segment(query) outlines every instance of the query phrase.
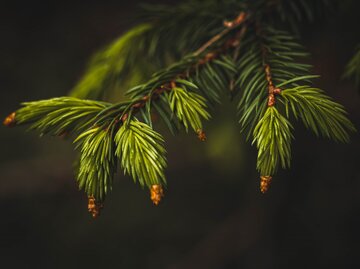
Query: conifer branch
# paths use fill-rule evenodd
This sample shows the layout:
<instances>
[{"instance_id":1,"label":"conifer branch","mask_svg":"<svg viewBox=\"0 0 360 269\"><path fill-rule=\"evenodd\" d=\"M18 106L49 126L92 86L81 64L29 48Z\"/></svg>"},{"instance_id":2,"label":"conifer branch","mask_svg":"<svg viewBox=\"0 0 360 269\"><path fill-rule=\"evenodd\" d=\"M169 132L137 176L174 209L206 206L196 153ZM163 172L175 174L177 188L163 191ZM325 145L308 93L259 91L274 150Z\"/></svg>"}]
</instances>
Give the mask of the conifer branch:
<instances>
[{"instance_id":1,"label":"conifer branch","mask_svg":"<svg viewBox=\"0 0 360 269\"><path fill-rule=\"evenodd\" d=\"M208 109L221 102L224 93L237 100L242 130L258 149L257 168L261 175L261 191L266 192L273 176L279 167L289 168L291 158L291 142L293 137L292 116L303 121L304 125L316 133L341 142L348 142L350 133L355 130L343 107L332 100L322 90L309 86L316 76L310 74L311 66L300 62L307 54L294 37L286 31L275 29L279 15L283 14L285 20L297 27L299 20L314 18L316 13L311 0L241 1L228 0L224 1L187 1L172 9L162 6L147 7L138 25L94 57L84 77L73 90L72 95L84 98L103 99L114 90L131 85L138 85L126 91L127 100L114 103L79 99L74 97L63 97L33 102L23 103L23 107L5 119L4 124L8 126L30 124L30 128L38 130L43 134L62 135L66 133L76 134L74 142L81 151L79 170L77 176L79 187L85 190L89 198L88 210L94 217L98 215L107 194L111 191L113 179L119 162L125 174L129 174L135 182L150 189L151 199L156 205L160 202L166 180L164 171L166 167L166 154L163 137L153 129L152 113L157 112L174 135L182 126L187 133L190 127L203 142L206 138L202 121L211 119ZM357 72L353 60L349 65L346 75L350 76Z\"/></svg>"},{"instance_id":2,"label":"conifer branch","mask_svg":"<svg viewBox=\"0 0 360 269\"><path fill-rule=\"evenodd\" d=\"M195 50L194 56L200 55L201 54L215 43L226 35L234 29L238 27L247 19L248 15L244 12L243 11L232 21L224 21L224 25L226 28L221 32L213 37L196 51Z\"/></svg>"},{"instance_id":3,"label":"conifer branch","mask_svg":"<svg viewBox=\"0 0 360 269\"><path fill-rule=\"evenodd\" d=\"M77 137L74 142L81 148L81 153L79 170L77 175L77 179L80 189L84 189L88 196L89 197L94 197L98 201L103 201L108 193L111 191L113 178L116 171L117 163L117 159L115 155L115 147L114 140L115 128L113 127L107 130L97 127L88 130Z\"/></svg>"},{"instance_id":4,"label":"conifer branch","mask_svg":"<svg viewBox=\"0 0 360 269\"><path fill-rule=\"evenodd\" d=\"M291 111L296 119L301 119L305 126L313 131L317 135L322 135L330 139L344 143L350 141L349 133L355 132L355 128L346 116L347 114L343 106L331 100L331 98L325 95L322 90L308 86L299 86L294 88L283 90L280 94L282 101L285 105L287 117Z\"/></svg>"},{"instance_id":5,"label":"conifer branch","mask_svg":"<svg viewBox=\"0 0 360 269\"><path fill-rule=\"evenodd\" d=\"M124 173L130 174L136 183L137 179L142 186L146 186L150 188L154 185L166 184L164 170L166 167L166 160L164 156L165 155L164 140L160 134L156 132L149 126L135 119L128 119L126 123L122 124L115 136L115 141L116 145L115 154L120 160L121 165L124 170Z\"/></svg>"},{"instance_id":6,"label":"conifer branch","mask_svg":"<svg viewBox=\"0 0 360 269\"><path fill-rule=\"evenodd\" d=\"M259 121L254 130L254 138L253 143L256 143L258 150L257 168L262 176L271 176L275 174L278 168L278 165L281 164L282 168L286 168L290 166L291 154L291 140L293 137L291 132L293 128L289 121L279 113L279 111L273 106L269 106L264 115Z\"/></svg>"},{"instance_id":7,"label":"conifer branch","mask_svg":"<svg viewBox=\"0 0 360 269\"><path fill-rule=\"evenodd\" d=\"M94 117L103 110L109 107L112 104L104 102L87 100L83 100L71 97L61 97L52 99L30 102L26 102L22 103L23 107L17 110L14 121L15 121L17 125L30 124L30 129L39 130L42 135L50 133L52 135L58 136L69 132L79 133L90 127L94 122Z\"/></svg>"}]
</instances>

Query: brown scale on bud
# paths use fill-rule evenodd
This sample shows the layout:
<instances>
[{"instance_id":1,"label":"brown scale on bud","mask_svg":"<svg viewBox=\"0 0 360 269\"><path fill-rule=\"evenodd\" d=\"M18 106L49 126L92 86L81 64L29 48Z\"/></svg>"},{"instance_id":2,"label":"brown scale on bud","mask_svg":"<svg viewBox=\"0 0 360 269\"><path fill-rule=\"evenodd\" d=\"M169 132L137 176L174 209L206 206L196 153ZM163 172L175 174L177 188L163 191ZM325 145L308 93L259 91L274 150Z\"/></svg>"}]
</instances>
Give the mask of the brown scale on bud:
<instances>
[{"instance_id":1,"label":"brown scale on bud","mask_svg":"<svg viewBox=\"0 0 360 269\"><path fill-rule=\"evenodd\" d=\"M206 61L210 61L214 59L216 56L217 55L213 52L210 52L205 55L205 59Z\"/></svg>"},{"instance_id":2,"label":"brown scale on bud","mask_svg":"<svg viewBox=\"0 0 360 269\"><path fill-rule=\"evenodd\" d=\"M244 21L246 18L246 14L245 12L241 12L233 21L229 21L225 20L223 23L223 25L227 28L233 28L239 25L244 22Z\"/></svg>"},{"instance_id":3,"label":"brown scale on bud","mask_svg":"<svg viewBox=\"0 0 360 269\"><path fill-rule=\"evenodd\" d=\"M102 203L98 203L94 197L95 196L89 196L88 199L88 212L93 216L91 217L96 218L100 215L100 211L103 207L103 205Z\"/></svg>"},{"instance_id":4,"label":"brown scale on bud","mask_svg":"<svg viewBox=\"0 0 360 269\"><path fill-rule=\"evenodd\" d=\"M276 100L275 96L280 94L281 93L281 89L280 88L276 88L272 85L270 85L269 88L268 102L268 106L271 107L275 105L276 101Z\"/></svg>"},{"instance_id":5,"label":"brown scale on bud","mask_svg":"<svg viewBox=\"0 0 360 269\"><path fill-rule=\"evenodd\" d=\"M236 25L241 25L239 24L243 23L246 18L247 14L245 12L241 12L239 15L234 21Z\"/></svg>"},{"instance_id":6,"label":"brown scale on bud","mask_svg":"<svg viewBox=\"0 0 360 269\"><path fill-rule=\"evenodd\" d=\"M260 189L261 193L265 194L268 190L270 186L272 179L272 177L270 176L261 176L260 179L261 177L260 185Z\"/></svg>"},{"instance_id":7,"label":"brown scale on bud","mask_svg":"<svg viewBox=\"0 0 360 269\"><path fill-rule=\"evenodd\" d=\"M275 88L273 91L273 92L275 95L279 95L280 94L282 90L279 88Z\"/></svg>"},{"instance_id":8,"label":"brown scale on bud","mask_svg":"<svg viewBox=\"0 0 360 269\"><path fill-rule=\"evenodd\" d=\"M198 64L201 65L205 64L211 61L217 57L217 54L214 52L211 52L207 53L204 57L204 58L199 60Z\"/></svg>"},{"instance_id":9,"label":"brown scale on bud","mask_svg":"<svg viewBox=\"0 0 360 269\"><path fill-rule=\"evenodd\" d=\"M12 113L6 117L4 121L3 122L4 125L8 127L14 127L16 125L16 121L15 116L16 118L16 113L14 112Z\"/></svg>"},{"instance_id":10,"label":"brown scale on bud","mask_svg":"<svg viewBox=\"0 0 360 269\"><path fill-rule=\"evenodd\" d=\"M197 130L197 132L199 140L203 142L206 141L207 137L206 138L206 134L202 129L198 129L200 130Z\"/></svg>"},{"instance_id":11,"label":"brown scale on bud","mask_svg":"<svg viewBox=\"0 0 360 269\"><path fill-rule=\"evenodd\" d=\"M225 20L223 23L223 24L226 28L230 28L234 27L234 22Z\"/></svg>"},{"instance_id":12,"label":"brown scale on bud","mask_svg":"<svg viewBox=\"0 0 360 269\"><path fill-rule=\"evenodd\" d=\"M275 96L273 93L269 93L268 98L268 107L273 107L275 104L276 103Z\"/></svg>"},{"instance_id":13,"label":"brown scale on bud","mask_svg":"<svg viewBox=\"0 0 360 269\"><path fill-rule=\"evenodd\" d=\"M150 197L152 201L155 205L158 205L163 197L164 197L164 192L162 186L163 185L158 184L156 185L152 185L150 189Z\"/></svg>"},{"instance_id":14,"label":"brown scale on bud","mask_svg":"<svg viewBox=\"0 0 360 269\"><path fill-rule=\"evenodd\" d=\"M123 115L121 119L121 120L123 123L127 120L129 115L127 113Z\"/></svg>"}]
</instances>

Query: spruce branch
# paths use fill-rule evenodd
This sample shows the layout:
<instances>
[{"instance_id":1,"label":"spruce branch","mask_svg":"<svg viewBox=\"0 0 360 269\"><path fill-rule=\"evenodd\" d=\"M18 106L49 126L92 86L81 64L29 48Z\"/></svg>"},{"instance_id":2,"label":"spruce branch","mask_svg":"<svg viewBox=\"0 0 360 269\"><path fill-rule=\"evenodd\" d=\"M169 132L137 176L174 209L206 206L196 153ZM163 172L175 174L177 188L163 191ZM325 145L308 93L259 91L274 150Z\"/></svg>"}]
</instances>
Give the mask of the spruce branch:
<instances>
[{"instance_id":1,"label":"spruce branch","mask_svg":"<svg viewBox=\"0 0 360 269\"><path fill-rule=\"evenodd\" d=\"M164 172L166 165L164 142L163 136L153 130L150 126L135 119L128 119L118 130L115 136L115 140L116 146L115 153L121 164L121 166L124 170L124 173L131 175L135 182L138 180L141 186L146 186L150 188L154 185L161 185L166 183Z\"/></svg>"},{"instance_id":2,"label":"spruce branch","mask_svg":"<svg viewBox=\"0 0 360 269\"><path fill-rule=\"evenodd\" d=\"M77 175L77 179L80 189L84 189L88 197L94 197L98 201L103 201L108 193L111 191L113 178L116 171L117 163L117 159L115 155L115 146L114 141L115 127L105 130L96 126L79 135L74 141L78 147L81 147L81 153L79 170Z\"/></svg>"},{"instance_id":3,"label":"spruce branch","mask_svg":"<svg viewBox=\"0 0 360 269\"><path fill-rule=\"evenodd\" d=\"M257 168L262 176L271 176L275 174L278 168L278 165L281 164L282 168L286 168L290 166L291 154L291 141L293 137L291 132L293 128L289 121L283 116L280 113L274 106L271 106L266 109L264 116L260 119L253 132L254 138L252 144L256 143L258 150Z\"/></svg>"},{"instance_id":4,"label":"spruce branch","mask_svg":"<svg viewBox=\"0 0 360 269\"><path fill-rule=\"evenodd\" d=\"M3 124L10 126L26 124L44 134L60 135L71 132L76 135L74 142L81 151L80 164L77 179L80 188L85 190L89 198L88 209L94 217L98 215L107 194L111 191L113 179L119 162L125 174L129 175L142 186L149 188L152 201L157 205L163 196L163 186L167 184L164 171L167 164L163 137L153 129L153 112L158 113L173 135L182 127L187 131L191 128L203 142L207 138L203 130L203 120L210 120L209 109L220 103L225 93L231 100L237 98L241 126L246 135L258 149L257 168L261 175L261 191L266 192L273 176L279 167L289 168L291 158L291 141L293 137L292 116L303 121L305 125L316 133L337 141L349 142L349 134L355 130L343 107L335 102L321 90L310 86L316 76L310 73L311 65L302 63L302 59L308 55L291 33L276 28L279 14L283 14L285 20L297 27L300 21L317 17L311 0L298 0L292 1L278 0L264 1L211 0L207 1L194 0L184 2L170 10L167 6L147 6L136 26L95 56L83 78L74 89L72 95L84 98L104 99L121 88L127 88L125 101L111 103L67 97L24 103L22 108L7 117ZM352 63L347 74L351 75L357 70Z\"/></svg>"},{"instance_id":5,"label":"spruce branch","mask_svg":"<svg viewBox=\"0 0 360 269\"><path fill-rule=\"evenodd\" d=\"M189 92L184 88L174 86L169 95L169 101L171 110L175 113L178 118L184 125L187 133L190 125L194 131L198 133L202 131L203 127L202 126L201 118L209 120L210 116L208 112L205 110L206 106L205 99L201 96L195 93Z\"/></svg>"},{"instance_id":6,"label":"spruce branch","mask_svg":"<svg viewBox=\"0 0 360 269\"><path fill-rule=\"evenodd\" d=\"M237 88L237 92L241 92L241 96L238 105L238 111L240 115L240 122L242 126L242 130L247 132L247 139L250 139L254 128L259 120L265 112L266 104L272 107L275 103L275 95L278 95L284 83L290 83L293 87L298 86L300 82L299 77L304 82L309 83L311 78L316 77L309 74L310 66L297 61L309 55L303 49L301 45L297 43L295 38L285 31L276 30L270 27L265 27L259 28L258 22L251 26L252 30L247 34L240 50L243 54L238 61L238 72L239 76L235 82Z\"/></svg>"},{"instance_id":7,"label":"spruce branch","mask_svg":"<svg viewBox=\"0 0 360 269\"><path fill-rule=\"evenodd\" d=\"M350 138L349 133L354 132L355 128L346 115L347 114L343 106L333 101L330 97L326 96L322 90L308 86L299 86L294 88L283 90L280 95L285 106L287 115L289 118L289 111L292 112L296 119L301 119L305 126L313 131L317 135L322 135L336 141L345 142L349 142Z\"/></svg>"},{"instance_id":8,"label":"spruce branch","mask_svg":"<svg viewBox=\"0 0 360 269\"><path fill-rule=\"evenodd\" d=\"M224 21L224 25L226 28L218 34L213 37L207 42L197 50L194 52L194 56L200 55L201 54L215 43L226 35L232 30L236 28L244 22L247 18L247 16L249 15L242 11L233 21Z\"/></svg>"},{"instance_id":9,"label":"spruce branch","mask_svg":"<svg viewBox=\"0 0 360 269\"><path fill-rule=\"evenodd\" d=\"M143 82L150 77L152 73L169 65L192 53L197 48L214 36L220 38L232 30L227 27L222 35L215 34L223 30L222 21L226 18L234 16L234 11L243 10L245 6L241 1L228 1L226 6L218 1L187 1L174 7L159 5L143 5L139 16L136 20L136 25L122 36L93 56L83 77L70 93L73 97L97 99L109 99L112 93ZM198 55L212 44L208 44L195 54ZM240 23L237 18L234 26L229 28L236 28ZM209 43L215 43L216 39Z\"/></svg>"},{"instance_id":10,"label":"spruce branch","mask_svg":"<svg viewBox=\"0 0 360 269\"><path fill-rule=\"evenodd\" d=\"M41 134L61 135L65 132L70 133L70 132L79 133L87 129L93 124L95 116L100 112L110 106L110 104L103 102L79 99L71 97L61 97L52 99L30 102L26 102L22 103L23 107L16 111L14 122L15 121L17 125L30 124L30 129L39 130Z\"/></svg>"}]
</instances>

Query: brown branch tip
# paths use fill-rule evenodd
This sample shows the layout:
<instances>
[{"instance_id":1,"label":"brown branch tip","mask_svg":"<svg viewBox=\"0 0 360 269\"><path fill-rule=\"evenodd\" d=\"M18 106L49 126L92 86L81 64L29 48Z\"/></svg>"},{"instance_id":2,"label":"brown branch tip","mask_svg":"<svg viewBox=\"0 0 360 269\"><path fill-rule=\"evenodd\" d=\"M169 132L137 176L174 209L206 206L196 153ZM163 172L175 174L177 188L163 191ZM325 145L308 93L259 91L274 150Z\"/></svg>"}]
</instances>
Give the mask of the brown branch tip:
<instances>
[{"instance_id":1,"label":"brown branch tip","mask_svg":"<svg viewBox=\"0 0 360 269\"><path fill-rule=\"evenodd\" d=\"M160 202L164 196L164 192L162 186L163 185L157 184L156 185L152 185L150 188L150 198L154 204L155 205L157 206Z\"/></svg>"},{"instance_id":2,"label":"brown branch tip","mask_svg":"<svg viewBox=\"0 0 360 269\"><path fill-rule=\"evenodd\" d=\"M16 124L16 114L17 113L13 112L4 119L3 124L8 127L14 127Z\"/></svg>"},{"instance_id":3,"label":"brown branch tip","mask_svg":"<svg viewBox=\"0 0 360 269\"><path fill-rule=\"evenodd\" d=\"M271 180L272 182L272 177L270 176L261 176L260 179L261 179L260 182L260 189L261 193L265 194L268 190L270 188Z\"/></svg>"},{"instance_id":4,"label":"brown branch tip","mask_svg":"<svg viewBox=\"0 0 360 269\"><path fill-rule=\"evenodd\" d=\"M91 213L91 214L93 218L97 218L100 214L101 209L103 208L103 204L96 201L96 199L92 195L88 197L88 212Z\"/></svg>"}]
</instances>

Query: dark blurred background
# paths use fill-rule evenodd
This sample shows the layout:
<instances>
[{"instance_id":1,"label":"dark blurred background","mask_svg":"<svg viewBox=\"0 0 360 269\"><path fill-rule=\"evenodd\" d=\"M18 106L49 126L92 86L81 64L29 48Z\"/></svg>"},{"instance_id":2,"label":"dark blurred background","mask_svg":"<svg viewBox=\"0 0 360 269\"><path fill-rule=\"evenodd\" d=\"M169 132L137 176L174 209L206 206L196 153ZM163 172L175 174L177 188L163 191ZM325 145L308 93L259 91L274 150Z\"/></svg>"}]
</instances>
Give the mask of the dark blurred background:
<instances>
[{"instance_id":1,"label":"dark blurred background","mask_svg":"<svg viewBox=\"0 0 360 269\"><path fill-rule=\"evenodd\" d=\"M205 268L359 268L360 184L359 158L360 144L359 134L353 135L351 144L344 145L317 138L298 123L296 128L291 170L279 172L268 194L260 195L258 174L255 169L256 150L244 141L238 124L234 106L226 103L214 113L214 120L206 125L208 141L200 144L195 136L181 135L175 138L163 130L167 140L169 167L167 171L169 186L164 200L158 208L152 205L147 191L134 184L129 177L118 176L112 193L107 200L101 217L94 221L87 212L87 201L85 195L77 190L72 167L76 154L70 141L46 137L40 139L36 133L26 132L24 128L8 129L0 126L0 268ZM20 102L66 95L80 77L90 55L122 33L135 18L137 1L36 1L11 1L0 8L0 114L2 118L17 108ZM353 1L353 5L342 11L336 10L325 20L306 26L302 34L303 42L312 54L311 62L315 65L314 73L323 75L315 84L327 90L328 94L345 105L353 122L360 129L360 96L352 82L339 80L345 66L359 40L359 1Z\"/></svg>"}]
</instances>

